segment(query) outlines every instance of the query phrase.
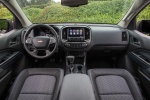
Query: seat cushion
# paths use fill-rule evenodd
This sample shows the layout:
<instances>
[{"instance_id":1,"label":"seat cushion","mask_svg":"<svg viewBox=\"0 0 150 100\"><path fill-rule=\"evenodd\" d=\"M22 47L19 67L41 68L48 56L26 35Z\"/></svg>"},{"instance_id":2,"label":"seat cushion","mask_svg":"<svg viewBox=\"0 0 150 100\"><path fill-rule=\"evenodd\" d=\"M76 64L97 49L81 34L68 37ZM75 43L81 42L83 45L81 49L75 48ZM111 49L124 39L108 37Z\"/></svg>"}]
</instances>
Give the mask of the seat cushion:
<instances>
[{"instance_id":1,"label":"seat cushion","mask_svg":"<svg viewBox=\"0 0 150 100\"><path fill-rule=\"evenodd\" d=\"M37 100L39 98L46 100L50 100L52 97L56 81L56 78L54 76L42 75L35 75L33 76L29 76L26 80L24 84L22 89L18 98L18 100L31 100L31 98L33 98ZM40 97L39 95L40 93Z\"/></svg>"},{"instance_id":2,"label":"seat cushion","mask_svg":"<svg viewBox=\"0 0 150 100\"><path fill-rule=\"evenodd\" d=\"M59 91L63 78L64 74L63 70L59 69L43 69L39 68L41 69L27 69L21 72L14 83L8 100L57 100L58 95Z\"/></svg>"},{"instance_id":3,"label":"seat cushion","mask_svg":"<svg viewBox=\"0 0 150 100\"><path fill-rule=\"evenodd\" d=\"M142 96L138 86L136 83L135 79L133 77L127 70L121 69L92 69L88 71L88 73L92 81L93 86L97 100L142 100Z\"/></svg>"}]
</instances>

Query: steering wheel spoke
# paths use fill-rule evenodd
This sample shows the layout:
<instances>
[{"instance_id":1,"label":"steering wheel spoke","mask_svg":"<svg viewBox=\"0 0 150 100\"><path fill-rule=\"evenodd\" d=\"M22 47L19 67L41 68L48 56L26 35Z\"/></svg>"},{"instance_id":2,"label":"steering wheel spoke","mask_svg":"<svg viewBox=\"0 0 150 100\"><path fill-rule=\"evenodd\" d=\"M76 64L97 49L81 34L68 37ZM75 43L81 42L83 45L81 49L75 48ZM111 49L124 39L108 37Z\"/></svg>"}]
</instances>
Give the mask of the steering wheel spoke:
<instances>
[{"instance_id":1,"label":"steering wheel spoke","mask_svg":"<svg viewBox=\"0 0 150 100\"><path fill-rule=\"evenodd\" d=\"M35 50L31 52L31 54L37 56L38 51L35 49Z\"/></svg>"},{"instance_id":2,"label":"steering wheel spoke","mask_svg":"<svg viewBox=\"0 0 150 100\"><path fill-rule=\"evenodd\" d=\"M44 52L46 52L46 56L51 54L52 52L48 49Z\"/></svg>"},{"instance_id":3,"label":"steering wheel spoke","mask_svg":"<svg viewBox=\"0 0 150 100\"><path fill-rule=\"evenodd\" d=\"M50 44L55 44L56 42L56 38L54 37L50 37Z\"/></svg>"}]
</instances>

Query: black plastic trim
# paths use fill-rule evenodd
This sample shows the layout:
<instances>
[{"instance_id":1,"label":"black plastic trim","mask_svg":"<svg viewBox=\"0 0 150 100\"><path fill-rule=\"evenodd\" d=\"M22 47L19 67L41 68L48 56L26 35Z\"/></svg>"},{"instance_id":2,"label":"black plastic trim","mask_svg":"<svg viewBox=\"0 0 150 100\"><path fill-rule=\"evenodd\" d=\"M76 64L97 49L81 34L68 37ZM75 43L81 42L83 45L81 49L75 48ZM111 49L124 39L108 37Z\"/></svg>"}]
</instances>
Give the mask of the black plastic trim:
<instances>
[{"instance_id":1,"label":"black plastic trim","mask_svg":"<svg viewBox=\"0 0 150 100\"><path fill-rule=\"evenodd\" d=\"M10 58L9 56L8 59L1 63L0 64L0 68L5 69L6 69L10 67L11 67L11 65L17 61L22 55L22 53L18 51L17 52L13 52L15 53L11 54Z\"/></svg>"}]
</instances>

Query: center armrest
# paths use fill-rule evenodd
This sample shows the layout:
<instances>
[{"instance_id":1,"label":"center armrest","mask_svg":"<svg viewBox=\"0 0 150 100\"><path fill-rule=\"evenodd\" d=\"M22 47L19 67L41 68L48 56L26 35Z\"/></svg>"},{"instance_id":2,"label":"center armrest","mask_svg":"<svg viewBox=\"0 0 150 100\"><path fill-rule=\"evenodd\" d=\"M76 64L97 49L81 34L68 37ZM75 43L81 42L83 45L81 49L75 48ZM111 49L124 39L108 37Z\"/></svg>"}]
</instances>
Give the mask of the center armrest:
<instances>
[{"instance_id":1,"label":"center armrest","mask_svg":"<svg viewBox=\"0 0 150 100\"><path fill-rule=\"evenodd\" d=\"M60 94L59 100L95 100L95 97L93 89L89 76L88 76L84 74L69 74L65 76L64 79L61 89Z\"/></svg>"}]
</instances>

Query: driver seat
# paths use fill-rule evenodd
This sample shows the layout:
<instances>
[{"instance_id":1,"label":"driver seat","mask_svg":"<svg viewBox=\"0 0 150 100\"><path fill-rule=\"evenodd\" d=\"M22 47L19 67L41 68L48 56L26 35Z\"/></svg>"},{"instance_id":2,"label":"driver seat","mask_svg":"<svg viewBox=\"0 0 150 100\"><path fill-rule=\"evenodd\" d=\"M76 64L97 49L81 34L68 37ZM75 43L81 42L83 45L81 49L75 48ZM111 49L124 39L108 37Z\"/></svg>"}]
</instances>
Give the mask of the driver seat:
<instances>
[{"instance_id":1,"label":"driver seat","mask_svg":"<svg viewBox=\"0 0 150 100\"><path fill-rule=\"evenodd\" d=\"M21 72L16 79L12 87L10 94L8 98L8 100L57 100L58 95L63 78L64 74L64 71L61 69L55 69L45 68L47 69L41 68L34 68L30 69L26 69Z\"/></svg>"}]
</instances>

